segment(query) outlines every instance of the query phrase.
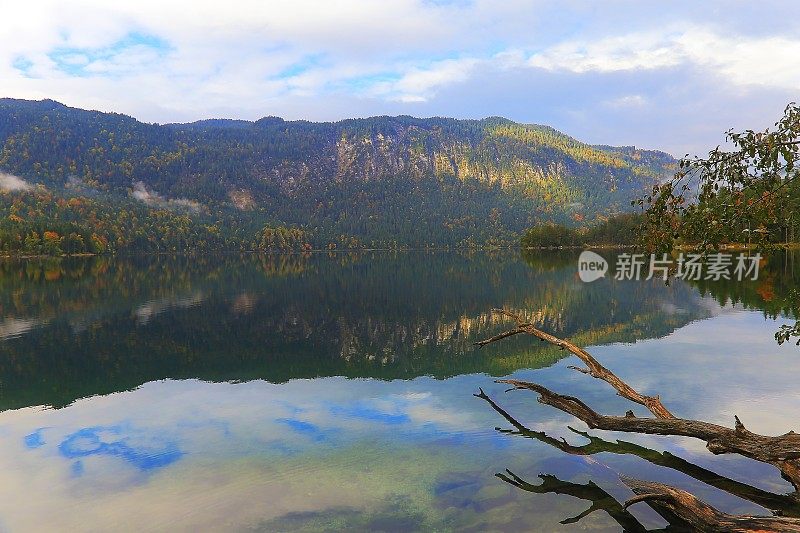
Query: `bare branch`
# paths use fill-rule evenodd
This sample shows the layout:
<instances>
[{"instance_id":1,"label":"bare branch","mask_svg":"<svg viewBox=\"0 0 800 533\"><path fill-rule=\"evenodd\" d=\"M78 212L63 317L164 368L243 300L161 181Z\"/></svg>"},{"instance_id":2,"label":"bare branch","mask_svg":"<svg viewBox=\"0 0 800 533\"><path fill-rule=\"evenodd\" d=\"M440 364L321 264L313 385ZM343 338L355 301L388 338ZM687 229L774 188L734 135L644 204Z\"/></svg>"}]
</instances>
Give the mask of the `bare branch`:
<instances>
[{"instance_id":1,"label":"bare branch","mask_svg":"<svg viewBox=\"0 0 800 533\"><path fill-rule=\"evenodd\" d=\"M656 419L625 416L607 416L598 413L577 398L556 393L539 384L516 380L497 380L498 383L504 383L512 385L514 389L534 391L539 394L539 402L555 407L584 421L590 428L595 429L635 433L693 437L705 441L707 449L714 454L736 453L755 460L773 465L780 469L784 478L794 486L796 490L800 488L800 436L792 432L778 436L764 436L750 432L741 425L734 429L702 421L675 418L665 419Z\"/></svg>"},{"instance_id":2,"label":"bare branch","mask_svg":"<svg viewBox=\"0 0 800 533\"><path fill-rule=\"evenodd\" d=\"M621 504L606 491L591 481L585 484L579 484L561 480L552 475L540 474L541 483L537 485L529 483L511 471L506 469L506 473L495 474L498 478L520 489L539 494L549 493L565 494L592 502L590 507L575 517L562 520L562 524L574 523L589 514L598 510L604 510L627 531L645 532L646 528L626 509L631 505L644 502L665 518L670 525L680 531L690 531L748 533L786 532L795 533L800 532L800 520L793 518L770 516L729 515L714 508L685 491L667 485L623 477L622 481L634 492L635 496Z\"/></svg>"},{"instance_id":3,"label":"bare branch","mask_svg":"<svg viewBox=\"0 0 800 533\"><path fill-rule=\"evenodd\" d=\"M535 328L532 324L526 322L518 315L510 311L502 309L493 309L492 311L515 320L517 324L517 329L504 333L477 343L476 345L483 346L511 335L523 332L566 350L579 358L587 365L587 369L581 369L580 371L607 382L616 390L619 395L629 400L644 406L656 417L667 419L675 416L662 404L658 396L653 397L640 394L617 376L598 362L587 352L576 345Z\"/></svg>"},{"instance_id":4,"label":"bare branch","mask_svg":"<svg viewBox=\"0 0 800 533\"><path fill-rule=\"evenodd\" d=\"M484 400L513 426L515 430L495 428L500 432L538 440L571 455L585 456L603 453L609 453L623 455L634 455L654 464L681 472L702 482L750 501L769 509L776 515L800 518L800 502L794 495L777 494L731 479L687 461L668 452L659 452L634 443L619 440L611 442L585 432L568 427L569 430L589 440L585 445L572 445L564 439L556 439L543 432L530 429L517 420L496 403L481 389L475 396Z\"/></svg>"},{"instance_id":5,"label":"bare branch","mask_svg":"<svg viewBox=\"0 0 800 533\"><path fill-rule=\"evenodd\" d=\"M546 474L538 475L542 483L535 485L527 482L511 471L506 469L506 473L495 474L498 478L520 489L537 494L551 493L556 494L565 494L591 502L591 506L579 515L561 521L562 525L574 523L589 514L598 510L602 510L608 513L615 521L621 525L626 532L639 532L643 533L647 530L638 520L607 492L590 480L587 484L580 484L562 480L552 475Z\"/></svg>"},{"instance_id":6,"label":"bare branch","mask_svg":"<svg viewBox=\"0 0 800 533\"><path fill-rule=\"evenodd\" d=\"M800 520L795 518L779 517L764 517L744 515L732 515L721 512L683 490L659 483L643 481L630 478L622 478L622 481L637 495L624 503L623 509L639 502L645 502L671 523L683 523L689 525L693 530L708 532L748 533L765 532L800 532Z\"/></svg>"},{"instance_id":7,"label":"bare branch","mask_svg":"<svg viewBox=\"0 0 800 533\"><path fill-rule=\"evenodd\" d=\"M794 503L800 499L800 436L793 432L778 436L765 436L750 432L736 415L733 428L702 421L677 418L664 408L658 397L649 397L640 394L599 363L587 352L571 343L541 331L509 310L495 310L517 321L517 328L477 344L482 345L523 332L570 351L586 364L587 368L569 367L607 382L623 397L647 407L657 418L642 418L629 411L623 416L609 416L598 413L577 397L556 393L539 384L513 379L504 379L495 381L511 385L511 390L531 390L539 395L539 402L556 408L580 419L593 429L649 434L693 437L705 441L707 449L715 454L734 453L778 467L784 478L794 486L796 492L789 496L772 495L738 482L733 482L731 493L765 503L779 503L795 513ZM731 515L719 511L685 491L663 484L623 478L623 482L637 495L623 504L600 506L594 497L587 497L594 502L588 510L562 523L571 523L600 508L605 509L621 524L629 518L627 507L640 502L646 503L673 525L704 531L749 532L800 532L800 518L780 516L767 517ZM541 440L569 453L578 454L597 453L597 441L606 442L584 434L591 442L584 446L573 446L563 439L559 441L539 432L532 431L517 421L487 396L482 388L476 396L486 401L517 429L517 434ZM544 483L538 486L528 484L509 471L510 476L498 474L500 478L520 488L534 492L560 492L544 488L552 478L561 483L556 477L540 475ZM591 482L583 486L567 484L573 493L598 495L607 494ZM708 471L701 469L701 480L707 478ZM634 520L630 526L637 529L643 526ZM690 476L697 473L690 467Z\"/></svg>"},{"instance_id":8,"label":"bare branch","mask_svg":"<svg viewBox=\"0 0 800 533\"><path fill-rule=\"evenodd\" d=\"M473 343L480 348L486 345L520 333L524 333L526 332L522 329L517 328L494 336L490 338Z\"/></svg>"}]
</instances>

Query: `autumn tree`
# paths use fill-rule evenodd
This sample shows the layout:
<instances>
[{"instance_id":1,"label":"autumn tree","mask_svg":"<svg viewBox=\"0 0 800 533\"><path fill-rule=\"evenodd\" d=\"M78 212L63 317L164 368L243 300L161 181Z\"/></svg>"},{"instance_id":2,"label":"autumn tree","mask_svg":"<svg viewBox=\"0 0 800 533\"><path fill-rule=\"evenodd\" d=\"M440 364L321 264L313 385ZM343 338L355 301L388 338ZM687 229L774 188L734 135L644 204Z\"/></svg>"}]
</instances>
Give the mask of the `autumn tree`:
<instances>
[{"instance_id":1,"label":"autumn tree","mask_svg":"<svg viewBox=\"0 0 800 533\"><path fill-rule=\"evenodd\" d=\"M704 158L687 156L679 162L680 169L671 180L653 188L652 193L637 203L646 207L643 236L644 244L652 251L671 251L676 244L689 244L703 251L717 249L725 243L746 243L761 248L777 243L794 241L794 230L800 218L800 106L791 102L774 128L758 132L751 130L740 132L728 131L725 136L728 149L717 146ZM774 336L780 344L794 337L800 338L800 321L792 325L783 325Z\"/></svg>"},{"instance_id":2,"label":"autumn tree","mask_svg":"<svg viewBox=\"0 0 800 533\"><path fill-rule=\"evenodd\" d=\"M717 146L705 158L685 156L679 163L679 171L667 182L654 186L651 194L635 203L645 207L644 242L653 251L669 251L678 243L690 244L704 250L718 249L724 243L750 243L759 246L792 240L795 225L800 221L800 169L798 165L800 154L800 106L791 102L774 128L758 132L751 130L740 132L728 131L725 135L726 147Z\"/></svg>"}]
</instances>

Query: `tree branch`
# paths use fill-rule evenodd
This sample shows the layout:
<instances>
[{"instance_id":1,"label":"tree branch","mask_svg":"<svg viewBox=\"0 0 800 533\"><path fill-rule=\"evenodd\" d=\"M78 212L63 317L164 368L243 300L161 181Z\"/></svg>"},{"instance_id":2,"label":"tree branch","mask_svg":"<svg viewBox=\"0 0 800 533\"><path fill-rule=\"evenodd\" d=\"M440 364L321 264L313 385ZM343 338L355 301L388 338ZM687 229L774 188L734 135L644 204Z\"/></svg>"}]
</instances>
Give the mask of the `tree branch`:
<instances>
[{"instance_id":1,"label":"tree branch","mask_svg":"<svg viewBox=\"0 0 800 533\"><path fill-rule=\"evenodd\" d=\"M681 472L704 483L762 506L770 510L776 515L800 518L800 502L791 495L776 494L729 478L689 462L668 452L660 452L630 442L620 441L611 442L585 432L568 427L569 430L589 440L585 445L572 445L564 439L556 439L543 432L531 430L508 413L481 390L475 396L484 400L516 429L512 430L496 428L499 432L538 440L571 455L586 456L602 453L625 454L637 456L653 464Z\"/></svg>"},{"instance_id":2,"label":"tree branch","mask_svg":"<svg viewBox=\"0 0 800 533\"><path fill-rule=\"evenodd\" d=\"M661 402L659 397L642 395L593 358L588 352L569 342L544 332L536 328L531 324L526 322L518 315L510 311L502 309L493 309L492 311L515 320L518 328L476 343L474 344L480 347L518 333L526 333L568 351L579 358L588 366L585 370L572 367L610 384L617 392L621 396L629 400L644 406L656 417L667 419L675 417Z\"/></svg>"},{"instance_id":3,"label":"tree branch","mask_svg":"<svg viewBox=\"0 0 800 533\"><path fill-rule=\"evenodd\" d=\"M596 429L634 433L692 437L705 441L707 449L714 454L736 453L755 460L776 466L782 473L783 477L793 485L796 491L800 488L800 435L793 432L778 436L765 436L749 432L736 417L737 425L734 429L702 421L675 418L667 419L655 419L632 416L608 416L597 413L578 398L558 394L538 384L516 380L497 380L498 383L512 384L513 390L530 390L539 394L539 402L556 408L583 420L591 429Z\"/></svg>"},{"instance_id":4,"label":"tree branch","mask_svg":"<svg viewBox=\"0 0 800 533\"><path fill-rule=\"evenodd\" d=\"M527 482L509 470L505 472L496 474L498 478L520 489L537 494L551 493L556 494L564 494L592 502L590 507L575 517L564 519L559 523L566 524L574 523L591 513L600 510L607 512L615 521L621 525L626 532L639 532L643 533L647 530L638 520L607 492L592 481L585 484L580 484L562 480L550 474L539 474L542 484L536 485Z\"/></svg>"},{"instance_id":5,"label":"tree branch","mask_svg":"<svg viewBox=\"0 0 800 533\"><path fill-rule=\"evenodd\" d=\"M677 522L687 524L694 530L708 532L746 533L769 532L800 532L800 519L784 517L764 517L744 515L732 515L721 512L683 490L663 484L623 477L622 481L637 495L622 506L626 509L637 502L645 502L669 522L673 524Z\"/></svg>"},{"instance_id":6,"label":"tree branch","mask_svg":"<svg viewBox=\"0 0 800 533\"><path fill-rule=\"evenodd\" d=\"M627 509L634 504L644 502L662 516L673 527L665 530L741 533L800 532L800 520L786 517L764 517L745 515L732 515L722 512L700 500L687 492L667 485L625 477L620 478L636 495L621 504L606 491L590 480L587 484L572 483L548 474L539 474L542 484L536 485L529 483L511 471L506 472L495 474L498 478L520 489L539 494L549 493L565 494L593 502L590 507L578 515L561 521L562 524L574 523L591 513L600 510L605 511L627 531L640 532L648 531Z\"/></svg>"},{"instance_id":7,"label":"tree branch","mask_svg":"<svg viewBox=\"0 0 800 533\"><path fill-rule=\"evenodd\" d=\"M791 431L781 436L765 436L750 432L735 415L734 429L703 421L677 418L664 407L658 398L641 395L610 371L601 365L586 351L569 342L538 330L515 314L506 310L494 310L517 321L516 329L477 343L482 346L509 336L524 332L569 351L581 359L588 367L576 369L607 382L623 397L647 407L656 418L641 418L628 411L625 416L609 416L598 413L577 397L556 393L539 384L513 379L495 380L512 386L511 390L531 390L539 395L538 401L579 418L591 428L611 431L693 437L705 441L707 449L715 454L735 453L777 467L795 489L792 498L800 499L800 435ZM623 482L637 495L614 512L627 513L627 506L644 501L670 523L703 531L748 532L752 533L770 531L800 533L800 519L781 516L765 517L729 515L709 506L686 491L658 483L623 478ZM485 400L523 435L539 439L570 453L582 453L581 448L531 431L496 404L480 389L476 396ZM501 479L532 492L545 491L540 487L527 484L508 470L509 476L498 474ZM566 522L577 520L594 510L594 503L591 508ZM590 445L597 444L590 438Z\"/></svg>"}]
</instances>

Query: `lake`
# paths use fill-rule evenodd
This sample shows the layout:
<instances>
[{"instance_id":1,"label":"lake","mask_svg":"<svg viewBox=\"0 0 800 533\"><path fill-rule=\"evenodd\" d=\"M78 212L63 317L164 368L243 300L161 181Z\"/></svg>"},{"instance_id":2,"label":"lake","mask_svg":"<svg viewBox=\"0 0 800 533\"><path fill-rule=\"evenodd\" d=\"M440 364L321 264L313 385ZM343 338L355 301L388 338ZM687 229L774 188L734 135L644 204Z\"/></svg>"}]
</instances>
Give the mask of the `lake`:
<instances>
[{"instance_id":1,"label":"lake","mask_svg":"<svg viewBox=\"0 0 800 533\"><path fill-rule=\"evenodd\" d=\"M751 431L772 435L798 428L800 347L776 344L773 334L793 311L785 297L796 284L793 256L772 256L755 282L618 281L607 278L584 284L577 277L577 251L525 253L380 252L258 256L82 258L1 262L0 272L0 531L429 531L621 531L621 525L601 509L571 523L560 523L589 509L591 500L574 496L598 489L622 502L631 496L619 475L678 485L729 513L767 513L759 502L792 489L773 467L735 456L713 456L696 440L590 431L606 443L604 452L582 455L564 453L556 444L563 437L576 446L587 443L585 424L537 401L533 392L506 392L493 379L513 375L583 399L601 413L620 414L633 407L602 382L565 368L578 360L565 352L521 334L477 350L472 344L513 326L490 311L497 306L517 311L540 328L586 347L598 360L643 393L658 394L674 414L732 426L737 414ZM473 396L480 388L536 433L522 436L486 402ZM508 470L532 484L556 488L535 493L512 486L494 475ZM663 527L666 523L643 503L629 510L647 528ZM727 478L748 487L734 495L714 487Z\"/></svg>"}]
</instances>

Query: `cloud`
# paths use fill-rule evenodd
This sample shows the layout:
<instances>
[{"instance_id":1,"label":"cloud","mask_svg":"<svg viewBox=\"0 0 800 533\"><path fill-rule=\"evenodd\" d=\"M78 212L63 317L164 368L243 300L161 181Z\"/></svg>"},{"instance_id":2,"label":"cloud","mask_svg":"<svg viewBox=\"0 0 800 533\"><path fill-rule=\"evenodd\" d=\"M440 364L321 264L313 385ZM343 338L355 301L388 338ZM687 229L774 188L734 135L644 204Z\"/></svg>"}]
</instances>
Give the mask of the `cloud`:
<instances>
[{"instance_id":1,"label":"cloud","mask_svg":"<svg viewBox=\"0 0 800 533\"><path fill-rule=\"evenodd\" d=\"M31 185L21 178L14 175L4 173L0 173L0 190L9 192L14 191L25 191L31 189Z\"/></svg>"},{"instance_id":2,"label":"cloud","mask_svg":"<svg viewBox=\"0 0 800 533\"><path fill-rule=\"evenodd\" d=\"M223 5L218 2L179 0L169 2L81 0L69 4L55 0L7 3L0 21L0 75L4 96L55 99L74 106L127 113L145 121L170 122L215 117L256 119L269 114L294 119L328 120L379 114L448 115L465 118L504 115L515 120L550 124L588 142L644 144L673 151L715 146L722 131L764 111L779 112L800 86L798 22L800 7L766 1L757 7L731 7L722 2L677 2L666 5L622 2L595 8L592 4L528 0L491 1L349 0L334 3L311 0L239 0ZM500 82L525 83L525 91ZM657 112L668 105L672 113Z\"/></svg>"},{"instance_id":3,"label":"cloud","mask_svg":"<svg viewBox=\"0 0 800 533\"><path fill-rule=\"evenodd\" d=\"M163 442L159 439L146 434L140 435L118 426L97 426L82 428L67 436L58 446L59 453L66 459L78 459L96 456L108 456L118 458L125 461L141 471L149 471L167 467L181 458L184 454L174 442ZM80 475L84 471L82 462L75 462L73 466L73 473ZM75 463L81 466L75 468Z\"/></svg>"},{"instance_id":4,"label":"cloud","mask_svg":"<svg viewBox=\"0 0 800 533\"><path fill-rule=\"evenodd\" d=\"M403 73L395 81L385 82L378 81L367 91L374 95L383 96L403 102L423 102L429 99L439 87L467 80L474 70L482 61L473 57L438 61L425 68L414 67Z\"/></svg>"},{"instance_id":5,"label":"cloud","mask_svg":"<svg viewBox=\"0 0 800 533\"><path fill-rule=\"evenodd\" d=\"M800 89L800 68L792 68L800 52L800 39L785 37L742 38L722 35L701 27L684 29L675 29L643 33L633 33L592 41L573 41L562 43L531 56L527 61L528 65L549 70L567 70L576 73L663 69L689 63L720 74L733 83L743 85L758 84L795 90Z\"/></svg>"},{"instance_id":6,"label":"cloud","mask_svg":"<svg viewBox=\"0 0 800 533\"><path fill-rule=\"evenodd\" d=\"M48 320L33 318L22 318L8 317L0 321L0 339L4 340L7 339L17 338L34 329L47 324Z\"/></svg>"},{"instance_id":7,"label":"cloud","mask_svg":"<svg viewBox=\"0 0 800 533\"><path fill-rule=\"evenodd\" d=\"M615 108L640 107L647 104L648 100L645 96L637 94L633 94L631 95L625 95L606 101L605 104L610 107Z\"/></svg>"},{"instance_id":8,"label":"cloud","mask_svg":"<svg viewBox=\"0 0 800 533\"><path fill-rule=\"evenodd\" d=\"M603 39L593 42L577 41L561 43L531 56L526 62L530 66L550 70L563 69L578 73L591 71L606 72L640 69L654 69L675 66L681 62L681 58L675 54L669 42L670 37L646 33Z\"/></svg>"},{"instance_id":9,"label":"cloud","mask_svg":"<svg viewBox=\"0 0 800 533\"><path fill-rule=\"evenodd\" d=\"M136 308L133 313L138 324L143 325L147 324L152 318L161 314L166 311L176 309L187 309L198 305L204 301L206 297L203 293L197 291L186 295L182 295L172 296L154 300L147 301Z\"/></svg>"},{"instance_id":10,"label":"cloud","mask_svg":"<svg viewBox=\"0 0 800 533\"><path fill-rule=\"evenodd\" d=\"M178 198L176 199L170 199L166 202L168 206L178 207L186 209L193 211L198 211L202 209L202 205L198 202L189 199L183 198Z\"/></svg>"}]
</instances>

